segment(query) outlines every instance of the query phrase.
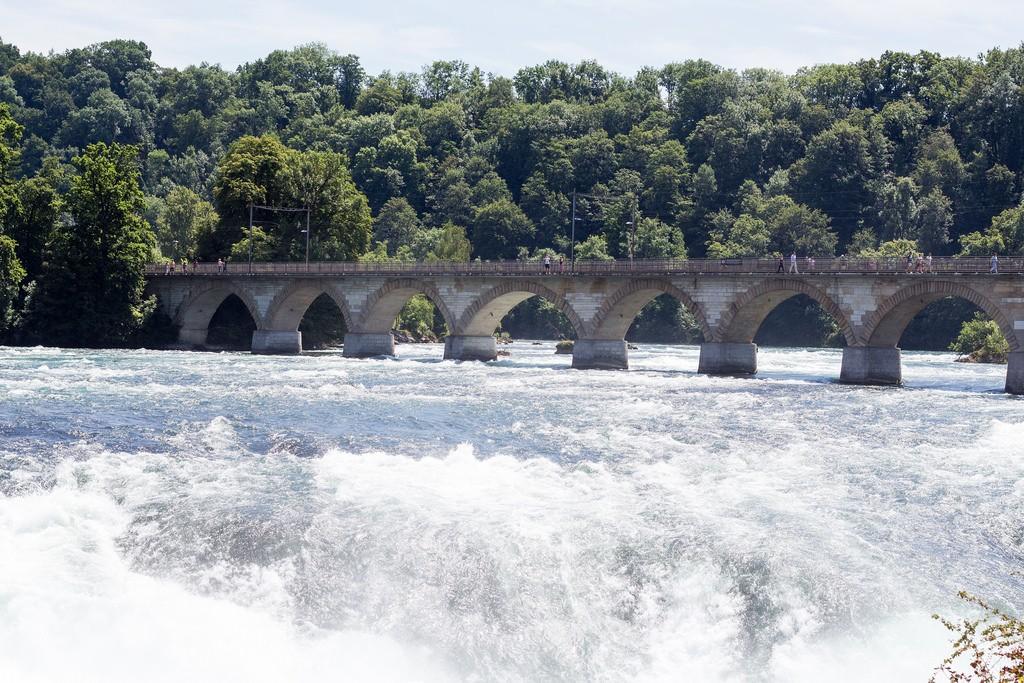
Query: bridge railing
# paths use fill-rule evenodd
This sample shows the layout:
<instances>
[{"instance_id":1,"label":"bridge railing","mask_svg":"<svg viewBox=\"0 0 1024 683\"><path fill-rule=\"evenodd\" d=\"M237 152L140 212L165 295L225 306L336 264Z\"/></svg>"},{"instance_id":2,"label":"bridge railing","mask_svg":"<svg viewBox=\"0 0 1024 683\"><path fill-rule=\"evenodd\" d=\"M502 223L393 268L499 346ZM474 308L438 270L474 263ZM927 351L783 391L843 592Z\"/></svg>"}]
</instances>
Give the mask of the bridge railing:
<instances>
[{"instance_id":1,"label":"bridge railing","mask_svg":"<svg viewBox=\"0 0 1024 683\"><path fill-rule=\"evenodd\" d=\"M538 261L396 262L383 263L330 261L306 262L201 263L188 265L184 272L179 264L172 271L167 264L149 264L145 272L152 276L241 274L306 275L406 274L413 275L461 274L465 275L614 274L773 274L780 270L779 260L772 258L737 258L705 259L645 259L602 261L596 260L577 260L575 264L552 262L548 268ZM990 260L986 257L938 257L928 261L907 263L906 258L800 258L796 261L799 274L859 274L950 273L971 274L990 273ZM1024 257L1004 257L999 260L998 269L1000 273L1024 274ZM781 270L787 274L790 270L790 260L785 258Z\"/></svg>"}]
</instances>

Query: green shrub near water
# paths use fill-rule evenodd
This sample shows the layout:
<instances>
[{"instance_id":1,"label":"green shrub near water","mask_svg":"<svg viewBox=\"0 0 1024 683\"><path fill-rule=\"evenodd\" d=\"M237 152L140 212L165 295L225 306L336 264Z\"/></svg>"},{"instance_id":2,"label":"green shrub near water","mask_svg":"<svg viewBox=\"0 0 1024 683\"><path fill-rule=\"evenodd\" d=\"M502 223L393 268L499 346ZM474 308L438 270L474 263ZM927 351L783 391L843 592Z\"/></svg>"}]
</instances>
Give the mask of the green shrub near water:
<instances>
[{"instance_id":1,"label":"green shrub near water","mask_svg":"<svg viewBox=\"0 0 1024 683\"><path fill-rule=\"evenodd\" d=\"M1006 363L1009 350L1009 344L996 323L981 313L976 313L974 318L964 323L956 340L950 345L950 349L960 354L962 360L973 362Z\"/></svg>"}]
</instances>

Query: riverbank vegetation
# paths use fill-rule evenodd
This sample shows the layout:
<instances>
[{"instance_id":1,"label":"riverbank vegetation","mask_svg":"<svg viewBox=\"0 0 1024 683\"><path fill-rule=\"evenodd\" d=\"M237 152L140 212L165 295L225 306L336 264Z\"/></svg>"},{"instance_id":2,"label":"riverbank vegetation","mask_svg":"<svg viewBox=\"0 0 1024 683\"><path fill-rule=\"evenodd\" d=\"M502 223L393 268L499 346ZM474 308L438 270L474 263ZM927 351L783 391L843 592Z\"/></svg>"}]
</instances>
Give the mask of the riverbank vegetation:
<instances>
[{"instance_id":1,"label":"riverbank vegetation","mask_svg":"<svg viewBox=\"0 0 1024 683\"><path fill-rule=\"evenodd\" d=\"M989 604L980 598L963 591L959 596L974 609L983 612L980 617L973 619L966 618L956 621L933 615L954 636L952 652L937 669L930 683L1020 683L1024 678L1024 622Z\"/></svg>"},{"instance_id":2,"label":"riverbank vegetation","mask_svg":"<svg viewBox=\"0 0 1024 683\"><path fill-rule=\"evenodd\" d=\"M966 362L1006 363L1009 351L1009 344L996 323L981 313L975 314L974 318L964 323L957 337L950 346L950 350L957 352L959 356L958 360Z\"/></svg>"},{"instance_id":3,"label":"riverbank vegetation","mask_svg":"<svg viewBox=\"0 0 1024 683\"><path fill-rule=\"evenodd\" d=\"M574 64L552 61L505 75L488 74L460 60L433 62L416 73L366 73L357 57L314 44L278 51L232 70L205 63L180 69L160 67L139 41L115 40L45 56L0 41L0 333L6 341L131 346L169 331L142 295L139 265L148 259L200 260L293 259L311 258L379 260L570 258L574 226L576 258L746 256L782 253L864 256L1023 254L1024 250L1024 48L994 49L975 59L894 52L848 64L820 64L789 74L758 68L736 71L695 59L619 75L590 60ZM841 343L834 326L814 304L793 301L761 333L761 343ZM679 304L660 299L647 307L630 330L632 340L696 341L700 332ZM566 337L571 332L550 305L532 299L505 320L505 329L516 335ZM922 348L944 348L952 337L918 328L912 337ZM256 210L250 242L248 204L310 209L291 213ZM592 196L577 197L577 223L570 221L573 191ZM960 323L974 311L944 309ZM420 328L429 315L406 310Z\"/></svg>"}]
</instances>

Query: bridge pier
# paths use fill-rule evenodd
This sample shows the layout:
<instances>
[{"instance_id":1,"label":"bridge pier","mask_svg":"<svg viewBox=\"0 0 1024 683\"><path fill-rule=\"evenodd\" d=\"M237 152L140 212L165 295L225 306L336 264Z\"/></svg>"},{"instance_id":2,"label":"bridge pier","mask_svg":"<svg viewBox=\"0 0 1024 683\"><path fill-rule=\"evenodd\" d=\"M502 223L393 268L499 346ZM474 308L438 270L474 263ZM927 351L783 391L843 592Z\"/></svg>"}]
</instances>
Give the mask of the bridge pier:
<instances>
[{"instance_id":1,"label":"bridge pier","mask_svg":"<svg viewBox=\"0 0 1024 683\"><path fill-rule=\"evenodd\" d=\"M345 334L343 346L343 356L347 357L362 358L378 356L391 356L395 354L393 334L389 331L384 333L363 333L349 332Z\"/></svg>"},{"instance_id":2,"label":"bridge pier","mask_svg":"<svg viewBox=\"0 0 1024 683\"><path fill-rule=\"evenodd\" d=\"M753 343L715 342L707 342L701 344L698 368L698 373L712 375L754 375L757 371L757 345Z\"/></svg>"},{"instance_id":3,"label":"bridge pier","mask_svg":"<svg viewBox=\"0 0 1024 683\"><path fill-rule=\"evenodd\" d=\"M901 366L901 350L896 347L845 347L843 353L840 381L844 383L871 385L898 385L902 383Z\"/></svg>"},{"instance_id":4,"label":"bridge pier","mask_svg":"<svg viewBox=\"0 0 1024 683\"><path fill-rule=\"evenodd\" d=\"M302 350L301 332L293 330L255 330L252 337L251 354L299 354Z\"/></svg>"},{"instance_id":5,"label":"bridge pier","mask_svg":"<svg viewBox=\"0 0 1024 683\"><path fill-rule=\"evenodd\" d=\"M572 367L579 369L628 369L628 352L625 340L578 339L574 342L572 362Z\"/></svg>"},{"instance_id":6,"label":"bridge pier","mask_svg":"<svg viewBox=\"0 0 1024 683\"><path fill-rule=\"evenodd\" d=\"M1019 395L1024 394L1024 351L1018 351L1008 353L1008 362L1005 386L1005 392Z\"/></svg>"},{"instance_id":7,"label":"bridge pier","mask_svg":"<svg viewBox=\"0 0 1024 683\"><path fill-rule=\"evenodd\" d=\"M195 347L201 347L205 345L208 333L208 328L196 329L192 329L183 327L179 329L178 340L179 344Z\"/></svg>"},{"instance_id":8,"label":"bridge pier","mask_svg":"<svg viewBox=\"0 0 1024 683\"><path fill-rule=\"evenodd\" d=\"M497 359L497 345L494 335L481 336L477 335L450 335L445 338L444 359L471 361L490 361Z\"/></svg>"}]
</instances>

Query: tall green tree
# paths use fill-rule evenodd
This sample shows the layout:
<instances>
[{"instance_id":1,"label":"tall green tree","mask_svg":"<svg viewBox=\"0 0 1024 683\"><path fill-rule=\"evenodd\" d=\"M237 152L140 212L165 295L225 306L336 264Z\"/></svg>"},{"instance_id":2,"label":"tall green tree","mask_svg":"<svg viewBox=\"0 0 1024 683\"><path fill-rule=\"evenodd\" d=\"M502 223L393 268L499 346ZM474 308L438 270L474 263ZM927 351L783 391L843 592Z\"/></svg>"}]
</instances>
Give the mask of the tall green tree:
<instances>
[{"instance_id":1,"label":"tall green tree","mask_svg":"<svg viewBox=\"0 0 1024 683\"><path fill-rule=\"evenodd\" d=\"M146 263L150 261L155 241L150 227L141 216L143 204L136 147L98 143L90 146L72 162L77 172L71 183L66 203L70 220L57 226L48 245L37 289L30 303L28 326L32 336L51 344L78 346L119 346L127 343L153 312L155 301L144 297Z\"/></svg>"},{"instance_id":2,"label":"tall green tree","mask_svg":"<svg viewBox=\"0 0 1024 683\"><path fill-rule=\"evenodd\" d=\"M215 231L219 221L216 211L212 205L187 188L176 186L165 197L162 208L156 220L156 236L163 255L178 260L183 258L191 260L197 256L199 237L210 235Z\"/></svg>"},{"instance_id":3,"label":"tall green tree","mask_svg":"<svg viewBox=\"0 0 1024 683\"><path fill-rule=\"evenodd\" d=\"M311 257L320 260L354 260L369 247L372 230L372 219L367 198L354 184L343 154L324 151L311 151L299 152L289 149L280 179L284 201L295 207L307 207L310 211L312 251ZM278 224L278 240L281 247L281 255L299 259L304 252L305 235L301 233L302 222L282 220Z\"/></svg>"},{"instance_id":4,"label":"tall green tree","mask_svg":"<svg viewBox=\"0 0 1024 683\"><path fill-rule=\"evenodd\" d=\"M281 206L285 191L280 179L282 170L287 162L288 151L276 137L267 135L259 137L244 136L233 144L217 168L213 191L217 211L220 217L220 227L199 242L198 248L200 259L209 260L229 252L230 246L242 238L249 219L249 205ZM261 214L256 217L262 220L265 215Z\"/></svg>"}]
</instances>

